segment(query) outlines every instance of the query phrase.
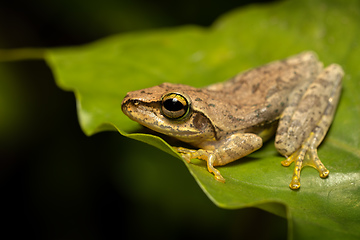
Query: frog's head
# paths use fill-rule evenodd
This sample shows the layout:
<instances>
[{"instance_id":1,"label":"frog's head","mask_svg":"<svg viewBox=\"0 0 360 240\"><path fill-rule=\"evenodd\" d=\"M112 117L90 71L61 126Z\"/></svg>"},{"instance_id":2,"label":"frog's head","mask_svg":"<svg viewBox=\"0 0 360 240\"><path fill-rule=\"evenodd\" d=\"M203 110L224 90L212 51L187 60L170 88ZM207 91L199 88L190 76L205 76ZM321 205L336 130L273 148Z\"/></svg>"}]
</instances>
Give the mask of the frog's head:
<instances>
[{"instance_id":1,"label":"frog's head","mask_svg":"<svg viewBox=\"0 0 360 240\"><path fill-rule=\"evenodd\" d=\"M203 113L193 108L193 103L194 101L191 96L197 91L197 89L189 86L178 84L163 83L163 84L149 88L131 92L127 94L122 103L122 111L131 119L153 130L179 139L186 142L192 142L201 141L214 138L215 132L211 122Z\"/></svg>"}]
</instances>

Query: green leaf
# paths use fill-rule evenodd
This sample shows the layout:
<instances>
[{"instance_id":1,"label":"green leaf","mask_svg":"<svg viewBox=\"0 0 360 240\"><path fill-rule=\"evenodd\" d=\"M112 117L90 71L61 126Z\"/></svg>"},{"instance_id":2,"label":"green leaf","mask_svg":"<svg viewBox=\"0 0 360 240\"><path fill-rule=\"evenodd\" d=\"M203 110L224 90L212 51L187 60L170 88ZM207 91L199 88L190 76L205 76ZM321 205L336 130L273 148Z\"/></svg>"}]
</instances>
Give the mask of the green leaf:
<instances>
[{"instance_id":1,"label":"green leaf","mask_svg":"<svg viewBox=\"0 0 360 240\"><path fill-rule=\"evenodd\" d=\"M138 124L130 120L122 113L120 108L122 99L127 92L156 85L165 82L183 83L199 87L225 80L239 72L277 59L281 59L305 50L314 50L325 65L335 62L343 66L346 74L343 83L343 92L333 124L325 140L319 149L319 155L331 173L327 179L320 179L315 169L307 168L302 171L302 188L298 191L291 191L288 187L292 175L293 167L285 168L280 165L282 158L276 151L270 140L261 150L243 159L219 168L222 174L228 181L224 184L217 182L207 170L204 162L199 161L186 165L200 186L212 201L220 207L232 209L251 206L255 206L289 219L289 237L297 239L320 238L339 239L356 239L360 237L360 137L360 97L358 93L360 86L358 64L360 60L359 34L360 10L359 1L298 1L292 0L270 5L254 5L233 11L223 16L209 28L190 26L130 33L115 36L84 46L49 50L46 58L54 73L59 86L76 94L80 124L86 134L90 135L103 130L116 129L125 136L151 144L181 159L168 144L158 137L146 134L128 134L138 129Z\"/></svg>"}]
</instances>

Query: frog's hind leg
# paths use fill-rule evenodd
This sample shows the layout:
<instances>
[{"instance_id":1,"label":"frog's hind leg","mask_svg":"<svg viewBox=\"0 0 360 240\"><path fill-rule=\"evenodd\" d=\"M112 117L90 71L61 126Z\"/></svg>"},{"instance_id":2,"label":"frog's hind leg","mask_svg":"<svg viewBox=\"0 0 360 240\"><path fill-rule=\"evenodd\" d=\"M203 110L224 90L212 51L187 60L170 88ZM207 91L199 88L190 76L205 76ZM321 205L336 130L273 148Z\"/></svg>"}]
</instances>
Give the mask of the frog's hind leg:
<instances>
[{"instance_id":1,"label":"frog's hind leg","mask_svg":"<svg viewBox=\"0 0 360 240\"><path fill-rule=\"evenodd\" d=\"M314 132L311 132L310 136L307 139L303 145L285 160L280 163L284 166L289 166L293 162L295 162L295 166L291 183L289 185L291 189L298 189L300 186L300 173L302 168L306 166L311 166L318 170L319 174L321 178L325 178L329 175L329 171L324 165L319 158L317 152L317 146L319 145L317 142L317 138Z\"/></svg>"},{"instance_id":2,"label":"frog's hind leg","mask_svg":"<svg viewBox=\"0 0 360 240\"><path fill-rule=\"evenodd\" d=\"M319 159L317 152L317 148L324 138L332 122L341 91L341 80L343 76L343 70L339 65L333 64L323 70L320 74L309 86L298 103L290 103L290 108L294 108L292 111L285 111L280 120L278 129L275 141L275 145L278 151L285 156L288 156L286 160L282 161L282 166L288 166L295 161L295 167L290 187L292 189L298 189L300 186L300 175L301 169L305 166L311 166L315 168L319 171L320 177L324 178L328 176L329 172Z\"/></svg>"}]
</instances>

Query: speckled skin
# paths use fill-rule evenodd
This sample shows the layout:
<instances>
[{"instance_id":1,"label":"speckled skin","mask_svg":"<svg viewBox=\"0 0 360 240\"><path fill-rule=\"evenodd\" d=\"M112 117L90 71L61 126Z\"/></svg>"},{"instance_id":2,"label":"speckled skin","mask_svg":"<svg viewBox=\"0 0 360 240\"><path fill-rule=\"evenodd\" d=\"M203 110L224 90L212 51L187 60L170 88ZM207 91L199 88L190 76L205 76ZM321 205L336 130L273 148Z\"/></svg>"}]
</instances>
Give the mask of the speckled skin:
<instances>
[{"instance_id":1,"label":"speckled skin","mask_svg":"<svg viewBox=\"0 0 360 240\"><path fill-rule=\"evenodd\" d=\"M339 65L333 64L324 69L313 52L305 52L280 61L276 61L260 67L246 71L225 82L215 84L202 88L196 88L186 85L166 83L157 86L128 93L122 104L122 110L130 118L149 128L191 144L200 149L196 150L181 148L176 148L188 163L193 158L199 158L207 161L208 170L214 174L217 180L224 182L225 180L214 166L224 165L245 156L258 149L262 146L262 142L275 132L278 123L276 134L275 145L278 151L288 159L281 163L287 166L296 161L294 173L290 188L295 189L300 188L300 171L303 166L308 165L315 167L320 173L320 177L326 177L329 173L317 156L316 149L325 136L332 121L341 90L341 80L344 74L342 69ZM165 117L161 110L161 100L163 95L171 92L179 93L189 102L190 110L186 116L176 120ZM304 159L310 159L305 165Z\"/></svg>"}]
</instances>

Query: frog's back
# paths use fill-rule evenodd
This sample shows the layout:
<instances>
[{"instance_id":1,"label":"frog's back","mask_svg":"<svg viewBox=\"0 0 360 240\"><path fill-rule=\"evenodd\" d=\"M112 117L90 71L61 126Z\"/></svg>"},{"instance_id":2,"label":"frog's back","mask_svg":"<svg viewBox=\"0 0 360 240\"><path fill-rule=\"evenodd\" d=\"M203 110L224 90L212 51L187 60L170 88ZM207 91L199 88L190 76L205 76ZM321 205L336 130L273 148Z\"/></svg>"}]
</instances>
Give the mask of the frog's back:
<instances>
[{"instance_id":1,"label":"frog's back","mask_svg":"<svg viewBox=\"0 0 360 240\"><path fill-rule=\"evenodd\" d=\"M211 85L202 89L205 92L211 97L207 101L208 106L216 106L216 112L214 109L207 111L209 119L214 119L215 124L220 129L227 131L243 129L245 130L254 126L277 119L285 107L289 96L293 89L305 82L305 83L317 76L322 68L322 63L319 62L315 54L311 52L305 52L281 61L276 61L257 68L252 69L237 75L233 78L225 82Z\"/></svg>"},{"instance_id":2,"label":"frog's back","mask_svg":"<svg viewBox=\"0 0 360 240\"><path fill-rule=\"evenodd\" d=\"M322 63L318 61L316 54L312 52L305 52L298 55L282 60L272 62L263 66L246 71L237 75L228 81L215 84L205 87L205 89L216 92L224 97L231 102L251 105L264 102L275 93L286 90L290 90L297 86L301 82L306 81L315 77L319 73L322 68Z\"/></svg>"}]
</instances>

